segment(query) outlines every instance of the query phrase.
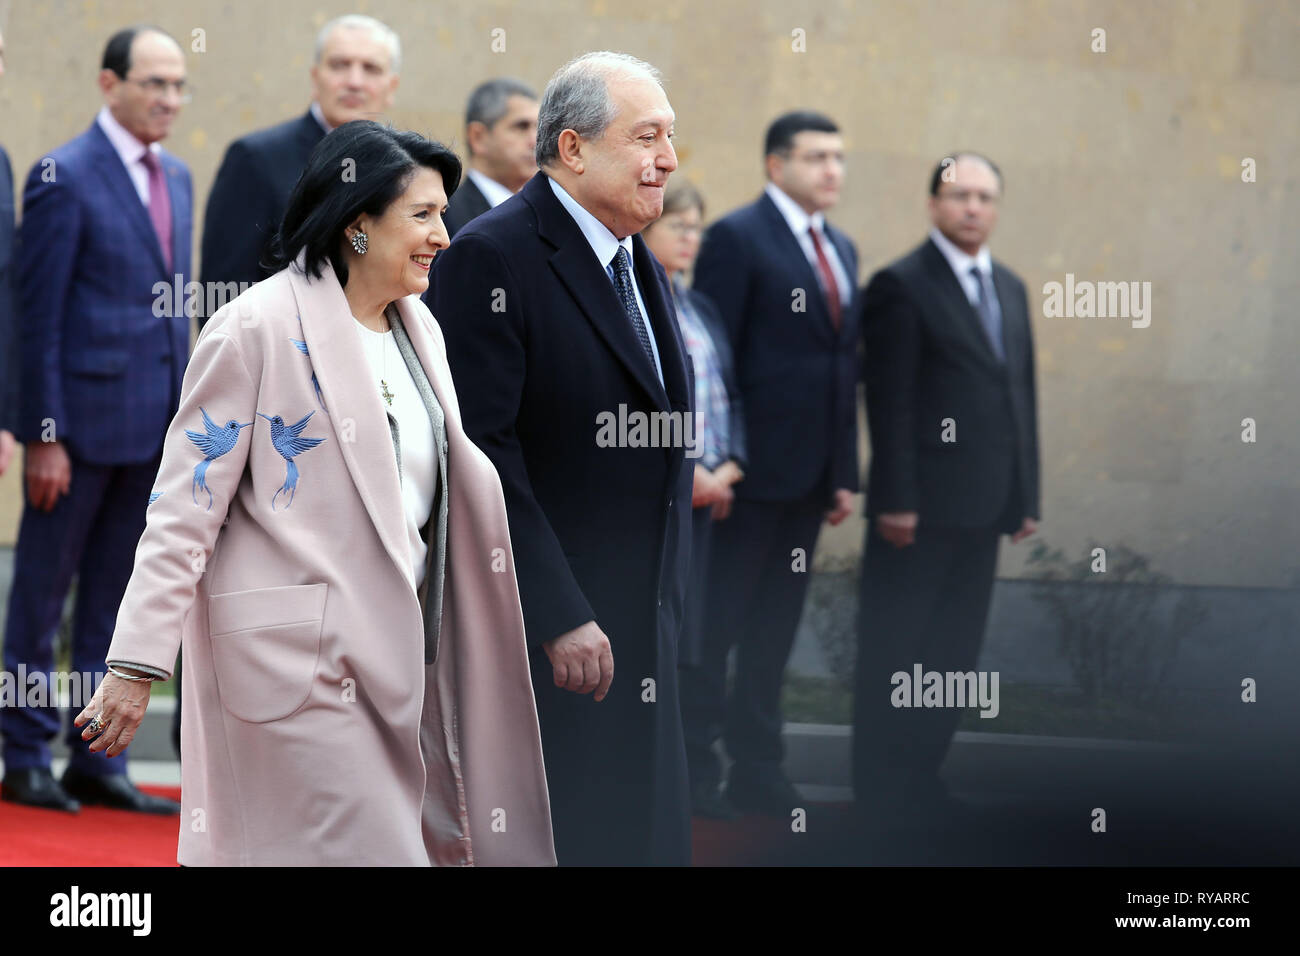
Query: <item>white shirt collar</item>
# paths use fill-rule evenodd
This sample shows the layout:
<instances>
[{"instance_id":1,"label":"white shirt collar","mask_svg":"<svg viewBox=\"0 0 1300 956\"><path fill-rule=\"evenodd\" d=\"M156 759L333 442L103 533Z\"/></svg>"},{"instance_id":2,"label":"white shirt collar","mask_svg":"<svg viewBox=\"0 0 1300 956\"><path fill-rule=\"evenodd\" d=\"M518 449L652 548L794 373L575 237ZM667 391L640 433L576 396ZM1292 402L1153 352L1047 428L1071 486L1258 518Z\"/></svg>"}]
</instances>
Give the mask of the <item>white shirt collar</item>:
<instances>
[{"instance_id":1,"label":"white shirt collar","mask_svg":"<svg viewBox=\"0 0 1300 956\"><path fill-rule=\"evenodd\" d=\"M555 195L577 224L603 267L610 265L620 246L626 250L630 265L633 260L633 251L631 235L619 241L610 230L580 204L561 186L552 178L548 176L548 182Z\"/></svg>"},{"instance_id":2,"label":"white shirt collar","mask_svg":"<svg viewBox=\"0 0 1300 956\"><path fill-rule=\"evenodd\" d=\"M514 195L508 188L473 168L468 168L467 172L468 178L472 181L492 207L494 208Z\"/></svg>"},{"instance_id":3,"label":"white shirt collar","mask_svg":"<svg viewBox=\"0 0 1300 956\"><path fill-rule=\"evenodd\" d=\"M780 211L795 236L801 238L808 233L810 226L815 226L820 236L825 236L825 227L824 216L820 211L810 215L792 198L769 180L765 187L765 191Z\"/></svg>"},{"instance_id":4,"label":"white shirt collar","mask_svg":"<svg viewBox=\"0 0 1300 956\"><path fill-rule=\"evenodd\" d=\"M960 249L936 228L932 226L929 235L944 256L959 279L963 281L969 277L971 266L978 266L981 274L987 276L991 274L991 256L986 245L982 246L976 255L972 257Z\"/></svg>"},{"instance_id":5,"label":"white shirt collar","mask_svg":"<svg viewBox=\"0 0 1300 956\"><path fill-rule=\"evenodd\" d=\"M334 129L328 122L325 117L322 109L317 101L313 100L310 106L309 110L316 121L327 134Z\"/></svg>"},{"instance_id":6,"label":"white shirt collar","mask_svg":"<svg viewBox=\"0 0 1300 956\"><path fill-rule=\"evenodd\" d=\"M161 145L156 142L146 146L116 120L107 106L103 106L95 119L123 163L128 168L141 160L146 152L150 152L157 156L161 151Z\"/></svg>"}]
</instances>

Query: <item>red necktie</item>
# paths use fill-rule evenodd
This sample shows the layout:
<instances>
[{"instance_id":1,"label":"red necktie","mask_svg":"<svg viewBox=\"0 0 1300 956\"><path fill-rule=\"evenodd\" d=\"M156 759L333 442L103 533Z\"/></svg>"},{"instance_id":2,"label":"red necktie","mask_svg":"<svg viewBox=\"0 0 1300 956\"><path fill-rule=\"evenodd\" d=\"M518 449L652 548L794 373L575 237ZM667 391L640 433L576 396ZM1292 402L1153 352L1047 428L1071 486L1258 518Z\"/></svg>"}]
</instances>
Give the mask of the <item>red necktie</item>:
<instances>
[{"instance_id":1,"label":"red necktie","mask_svg":"<svg viewBox=\"0 0 1300 956\"><path fill-rule=\"evenodd\" d=\"M148 171L149 199L149 214L162 251L167 270L171 271L173 267L171 206L164 173L158 157L151 151L147 151L141 160Z\"/></svg>"},{"instance_id":2,"label":"red necktie","mask_svg":"<svg viewBox=\"0 0 1300 956\"><path fill-rule=\"evenodd\" d=\"M810 226L809 230L818 264L818 269L833 327L838 332L840 328L842 303L833 270L820 242L815 226Z\"/></svg>"}]
</instances>

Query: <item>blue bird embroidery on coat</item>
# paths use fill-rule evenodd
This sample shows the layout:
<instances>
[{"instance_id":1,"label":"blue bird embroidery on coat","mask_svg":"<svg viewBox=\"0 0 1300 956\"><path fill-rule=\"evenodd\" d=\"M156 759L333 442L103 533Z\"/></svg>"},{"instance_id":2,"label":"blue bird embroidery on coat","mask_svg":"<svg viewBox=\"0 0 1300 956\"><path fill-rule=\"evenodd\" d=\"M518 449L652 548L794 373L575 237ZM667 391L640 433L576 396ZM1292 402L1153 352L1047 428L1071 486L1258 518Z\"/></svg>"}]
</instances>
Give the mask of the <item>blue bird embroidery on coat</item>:
<instances>
[{"instance_id":1,"label":"blue bird embroidery on coat","mask_svg":"<svg viewBox=\"0 0 1300 956\"><path fill-rule=\"evenodd\" d=\"M313 369L311 376L311 380L318 402L323 410L328 414L328 410L325 405L317 377ZM290 338L290 340L303 355L309 357L309 352L306 342L302 340Z\"/></svg>"},{"instance_id":2,"label":"blue bird embroidery on coat","mask_svg":"<svg viewBox=\"0 0 1300 956\"><path fill-rule=\"evenodd\" d=\"M276 509L276 498L282 493L288 492L290 497L286 508L292 504L299 475L299 471L293 459L297 456L323 442L324 438L301 437L301 433L309 420L314 414L314 409L294 424L286 426L281 416L268 416L260 412L256 413L271 422L271 441L276 450L286 461L287 466L285 482L272 498L272 508Z\"/></svg>"},{"instance_id":3,"label":"blue bird embroidery on coat","mask_svg":"<svg viewBox=\"0 0 1300 956\"><path fill-rule=\"evenodd\" d=\"M165 493L161 491L155 491L150 494L148 501L149 505L153 503Z\"/></svg>"},{"instance_id":4,"label":"blue bird embroidery on coat","mask_svg":"<svg viewBox=\"0 0 1300 956\"><path fill-rule=\"evenodd\" d=\"M208 493L209 499L207 510L211 509L213 499L212 494L206 483L206 474L209 466L214 460L230 451L235 445L243 428L253 423L241 424L232 419L227 421L224 426L218 426L201 406L205 432L201 432L186 429L186 435L206 457L195 466L192 488L192 498L197 506L197 490L203 490Z\"/></svg>"}]
</instances>

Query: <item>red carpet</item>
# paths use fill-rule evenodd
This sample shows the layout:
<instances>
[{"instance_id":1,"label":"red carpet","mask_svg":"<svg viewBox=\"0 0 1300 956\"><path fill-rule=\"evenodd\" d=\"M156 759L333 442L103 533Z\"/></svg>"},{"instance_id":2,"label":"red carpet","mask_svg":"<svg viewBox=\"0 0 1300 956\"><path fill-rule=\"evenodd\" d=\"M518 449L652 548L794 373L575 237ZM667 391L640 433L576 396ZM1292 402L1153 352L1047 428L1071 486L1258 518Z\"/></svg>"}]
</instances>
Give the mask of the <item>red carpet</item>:
<instances>
[{"instance_id":1,"label":"red carpet","mask_svg":"<svg viewBox=\"0 0 1300 956\"><path fill-rule=\"evenodd\" d=\"M76 815L0 802L0 866L176 866L176 850L180 817L153 816L95 807L84 808ZM145 786L139 789L179 801L179 786Z\"/></svg>"},{"instance_id":2,"label":"red carpet","mask_svg":"<svg viewBox=\"0 0 1300 956\"><path fill-rule=\"evenodd\" d=\"M84 808L77 816L0 802L0 867L11 866L175 866L179 817L158 817L100 808ZM793 833L788 821L750 815L732 823L695 819L693 827L693 857L696 866L759 865L785 859L798 851L808 835ZM145 786L143 791L179 800L179 787Z\"/></svg>"}]
</instances>

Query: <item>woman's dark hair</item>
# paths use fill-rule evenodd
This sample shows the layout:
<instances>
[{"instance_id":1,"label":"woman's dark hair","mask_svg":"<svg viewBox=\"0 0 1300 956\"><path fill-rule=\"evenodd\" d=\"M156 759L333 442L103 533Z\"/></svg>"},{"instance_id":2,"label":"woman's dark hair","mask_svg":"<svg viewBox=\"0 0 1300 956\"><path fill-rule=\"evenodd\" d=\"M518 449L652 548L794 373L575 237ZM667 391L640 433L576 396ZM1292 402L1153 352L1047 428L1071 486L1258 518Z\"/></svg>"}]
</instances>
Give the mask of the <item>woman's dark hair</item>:
<instances>
[{"instance_id":1,"label":"woman's dark hair","mask_svg":"<svg viewBox=\"0 0 1300 956\"><path fill-rule=\"evenodd\" d=\"M420 166L440 172L447 197L451 196L460 182L461 162L448 147L410 131L398 131L370 120L357 120L335 128L317 144L288 201L286 212L264 266L276 272L295 262L299 252L305 250L304 270L315 279L320 277L325 260L329 260L341 285L347 285L348 269L340 250L346 227L363 213L378 217L404 192Z\"/></svg>"}]
</instances>

